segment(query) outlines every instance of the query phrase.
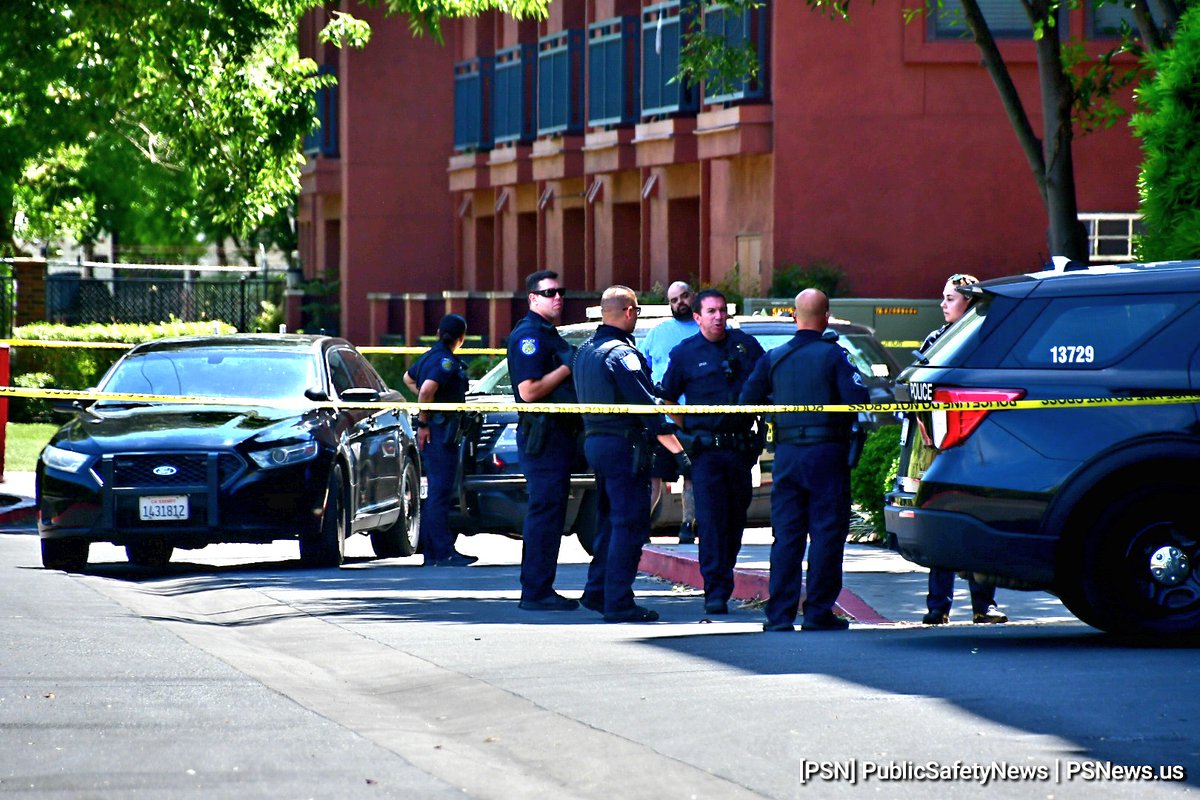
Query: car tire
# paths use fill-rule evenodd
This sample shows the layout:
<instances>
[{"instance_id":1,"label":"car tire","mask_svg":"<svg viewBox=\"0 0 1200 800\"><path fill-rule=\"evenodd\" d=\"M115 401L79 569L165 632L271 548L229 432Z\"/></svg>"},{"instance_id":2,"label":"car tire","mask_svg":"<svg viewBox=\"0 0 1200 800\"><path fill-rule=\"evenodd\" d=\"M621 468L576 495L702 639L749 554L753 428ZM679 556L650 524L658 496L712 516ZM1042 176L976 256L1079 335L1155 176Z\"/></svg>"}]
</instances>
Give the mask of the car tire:
<instances>
[{"instance_id":1,"label":"car tire","mask_svg":"<svg viewBox=\"0 0 1200 800\"><path fill-rule=\"evenodd\" d=\"M1161 484L1139 488L1109 504L1083 534L1077 569L1062 594L1064 604L1084 622L1111 633L1137 637L1148 636L1190 640L1200 638L1200 526L1191 507L1198 487Z\"/></svg>"},{"instance_id":2,"label":"car tire","mask_svg":"<svg viewBox=\"0 0 1200 800\"><path fill-rule=\"evenodd\" d=\"M588 555L594 555L594 543L597 532L598 524L597 516L598 510L598 496L596 491L586 491L581 501L573 527L580 544Z\"/></svg>"},{"instance_id":3,"label":"car tire","mask_svg":"<svg viewBox=\"0 0 1200 800\"><path fill-rule=\"evenodd\" d=\"M166 566L170 562L173 552L173 546L165 542L159 541L149 541L143 543L127 545L125 549L128 560L131 564L142 567L159 568Z\"/></svg>"},{"instance_id":4,"label":"car tire","mask_svg":"<svg viewBox=\"0 0 1200 800\"><path fill-rule=\"evenodd\" d=\"M313 535L302 537L300 541L301 562L309 566L327 568L340 566L344 560L344 547L346 534L349 528L349 509L346 500L346 491L341 464L335 462L331 468L327 489L325 502L318 531Z\"/></svg>"},{"instance_id":5,"label":"car tire","mask_svg":"<svg viewBox=\"0 0 1200 800\"><path fill-rule=\"evenodd\" d=\"M90 545L88 541L77 539L41 539L41 551L43 568L71 572L82 572L87 564Z\"/></svg>"},{"instance_id":6,"label":"car tire","mask_svg":"<svg viewBox=\"0 0 1200 800\"><path fill-rule=\"evenodd\" d=\"M394 558L411 556L416 552L419 544L420 518L420 480L415 462L408 458L401 476L399 492L402 507L400 516L394 524L388 528L371 532L371 542L374 553L379 558Z\"/></svg>"}]
</instances>

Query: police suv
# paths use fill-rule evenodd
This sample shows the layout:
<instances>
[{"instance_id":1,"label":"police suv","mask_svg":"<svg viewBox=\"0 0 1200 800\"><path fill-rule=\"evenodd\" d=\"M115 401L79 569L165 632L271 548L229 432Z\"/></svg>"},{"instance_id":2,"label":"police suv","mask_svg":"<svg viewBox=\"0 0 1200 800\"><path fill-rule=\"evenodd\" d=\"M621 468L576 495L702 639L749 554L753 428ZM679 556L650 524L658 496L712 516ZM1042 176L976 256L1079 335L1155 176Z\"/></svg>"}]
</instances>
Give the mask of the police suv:
<instances>
[{"instance_id":1,"label":"police suv","mask_svg":"<svg viewBox=\"0 0 1200 800\"><path fill-rule=\"evenodd\" d=\"M899 376L896 398L982 405L912 413L905 419L899 475L885 507L887 529L901 555L920 564L976 573L977 580L1009 588L1053 590L1082 621L1114 633L1173 638L1200 636L1200 518L1192 505L1200 493L1200 426L1195 402L1170 398L1200 393L1200 261L1094 267L1062 262L1054 269L959 288L976 300L965 316ZM1045 407L1004 409L1003 402L1045 400ZM1080 405L1085 398L1103 400L1099 405Z\"/></svg>"}]
</instances>

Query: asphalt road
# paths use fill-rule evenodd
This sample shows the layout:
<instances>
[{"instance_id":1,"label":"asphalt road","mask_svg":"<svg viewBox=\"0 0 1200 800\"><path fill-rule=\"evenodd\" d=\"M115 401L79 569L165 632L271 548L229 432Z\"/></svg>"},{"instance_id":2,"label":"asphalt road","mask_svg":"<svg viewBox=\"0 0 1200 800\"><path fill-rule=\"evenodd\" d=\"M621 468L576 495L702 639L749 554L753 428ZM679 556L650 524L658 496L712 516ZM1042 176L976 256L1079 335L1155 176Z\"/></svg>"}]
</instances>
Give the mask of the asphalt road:
<instances>
[{"instance_id":1,"label":"asphalt road","mask_svg":"<svg viewBox=\"0 0 1200 800\"><path fill-rule=\"evenodd\" d=\"M1200 662L1194 649L1128 647L1056 613L1003 626L954 625L934 631L910 624L855 625L845 634L762 634L758 609L737 607L728 617L705 621L694 592L642 579L636 591L664 617L655 625L608 625L591 612L533 613L516 609L518 542L476 536L461 548L484 556L480 567L424 570L417 559L355 560L339 571L302 570L293 544L217 547L181 554L163 571L131 568L116 548L94 545L89 573L72 576L40 569L36 536L0 533L0 795L27 798L788 798L869 794L886 797L1173 797L1200 794ZM558 583L570 595L583 586L583 554L568 547ZM1117 770L1132 766L1187 776L1182 782L1118 780ZM367 543L359 537L349 552L366 555Z\"/></svg>"}]
</instances>

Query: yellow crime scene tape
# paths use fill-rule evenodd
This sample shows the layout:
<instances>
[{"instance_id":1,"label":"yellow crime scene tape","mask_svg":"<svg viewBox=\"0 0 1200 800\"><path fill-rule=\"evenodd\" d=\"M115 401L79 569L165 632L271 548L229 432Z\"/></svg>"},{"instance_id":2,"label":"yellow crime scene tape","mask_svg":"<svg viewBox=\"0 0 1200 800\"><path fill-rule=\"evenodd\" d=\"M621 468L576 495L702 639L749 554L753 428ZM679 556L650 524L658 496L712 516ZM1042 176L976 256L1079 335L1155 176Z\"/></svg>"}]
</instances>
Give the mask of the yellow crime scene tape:
<instances>
[{"instance_id":1,"label":"yellow crime scene tape","mask_svg":"<svg viewBox=\"0 0 1200 800\"><path fill-rule=\"evenodd\" d=\"M1110 398L1061 398L997 401L941 402L901 402L870 404L681 405L533 403L525 404L511 402L427 403L386 401L356 402L298 400L293 402L276 398L188 396L129 393L111 393L77 390L0 386L0 398L41 398L65 400L212 405L318 408L322 407L385 410L500 413L505 412L611 414L767 414L806 412L878 413L951 410L1012 410L1066 408L1096 408L1126 406L1150 406L1200 403L1200 394L1183 394Z\"/></svg>"}]
</instances>

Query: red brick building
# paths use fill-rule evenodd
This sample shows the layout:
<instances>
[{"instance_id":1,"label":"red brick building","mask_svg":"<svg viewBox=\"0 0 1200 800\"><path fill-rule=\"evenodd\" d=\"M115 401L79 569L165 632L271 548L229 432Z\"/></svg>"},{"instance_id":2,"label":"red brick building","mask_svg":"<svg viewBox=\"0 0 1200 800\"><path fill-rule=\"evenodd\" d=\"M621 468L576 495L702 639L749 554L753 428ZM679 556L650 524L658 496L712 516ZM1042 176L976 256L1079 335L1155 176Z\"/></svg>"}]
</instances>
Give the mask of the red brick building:
<instances>
[{"instance_id":1,"label":"red brick building","mask_svg":"<svg viewBox=\"0 0 1200 800\"><path fill-rule=\"evenodd\" d=\"M762 79L722 90L672 83L681 30L695 9L690 0L553 0L545 22L519 22L498 13L446 24L445 46L410 35L407 22L349 3L347 9L370 20L375 34L366 49L341 51L316 45L321 13L304 20L301 50L337 73L339 86L318 98L326 123L309 148L298 217L306 276L339 275L342 332L358 343L375 343L384 334L425 333L445 310L459 311L497 343L525 304L520 282L530 270L556 268L572 290L598 291L615 282L643 289L691 276L705 283L722 280L737 264L743 287L766 289L777 266L827 260L842 266L858 296L927 297L936 295L949 272L994 276L1035 269L1047 260L1046 215L1036 184L975 46L947 19L904 22L899 4L856 5L852 21L834 21L811 12L801 0L773 0L743 18L717 11L704 22L733 40L753 39L762 55ZM1075 141L1079 209L1133 215L1140 150L1123 122ZM1019 3L994 0L983 3L1036 130L1041 121L1033 47ZM1118 9L1085 5L1063 14L1063 29L1100 47ZM1130 221L1118 217L1113 245L1123 249Z\"/></svg>"}]
</instances>

